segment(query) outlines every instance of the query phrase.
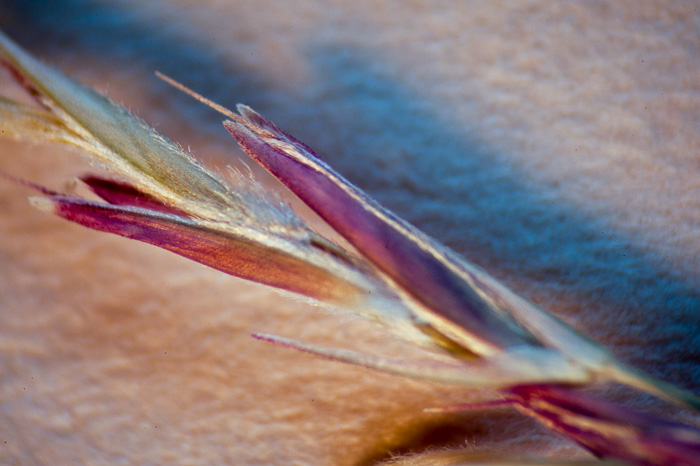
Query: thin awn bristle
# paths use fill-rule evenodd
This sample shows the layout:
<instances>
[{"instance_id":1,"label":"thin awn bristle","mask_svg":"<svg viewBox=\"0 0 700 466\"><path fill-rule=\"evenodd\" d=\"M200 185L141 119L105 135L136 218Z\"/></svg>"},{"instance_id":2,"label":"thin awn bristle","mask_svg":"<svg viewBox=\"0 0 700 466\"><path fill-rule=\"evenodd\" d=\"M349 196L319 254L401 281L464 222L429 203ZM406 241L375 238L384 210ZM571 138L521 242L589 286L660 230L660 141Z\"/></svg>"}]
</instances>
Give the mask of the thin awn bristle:
<instances>
[{"instance_id":1,"label":"thin awn bristle","mask_svg":"<svg viewBox=\"0 0 700 466\"><path fill-rule=\"evenodd\" d=\"M224 115L233 119L237 119L239 116L222 105L216 103L191 89L187 87L183 84L157 71L155 73L157 77L176 88Z\"/></svg>"}]
</instances>

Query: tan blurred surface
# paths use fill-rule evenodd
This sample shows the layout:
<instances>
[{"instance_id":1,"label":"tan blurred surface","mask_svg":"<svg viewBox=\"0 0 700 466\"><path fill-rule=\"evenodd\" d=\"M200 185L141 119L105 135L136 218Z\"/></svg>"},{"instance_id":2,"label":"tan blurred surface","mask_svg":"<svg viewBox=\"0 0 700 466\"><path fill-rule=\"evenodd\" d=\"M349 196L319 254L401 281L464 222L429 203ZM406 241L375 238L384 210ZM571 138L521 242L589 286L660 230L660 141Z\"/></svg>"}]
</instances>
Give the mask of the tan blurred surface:
<instances>
[{"instance_id":1,"label":"tan blurred surface","mask_svg":"<svg viewBox=\"0 0 700 466\"><path fill-rule=\"evenodd\" d=\"M184 1L16 1L0 5L0 26L28 50L120 102L204 160L220 168L242 155L215 115L157 80L152 73L158 69L225 105L247 103L315 149L337 169L402 216L609 347L624 360L695 392L700 389L700 55L700 16L695 2L556 3L542 2L283 2L208 1L196 6ZM250 332L261 331L334 346L407 357L418 352L365 322L329 313L268 289L223 275L156 248L81 228L29 208L27 190L0 180L0 463L7 464L216 464L369 464L397 453L465 444L562 457L587 457L586 453L510 410L446 415L423 414L421 408L476 401L488 395L404 380L310 357L250 339ZM91 166L76 153L53 146L24 144L1 139L0 170L58 189ZM9 76L0 75L3 96L19 95ZM662 404L634 398L629 403L664 411Z\"/></svg>"}]
</instances>

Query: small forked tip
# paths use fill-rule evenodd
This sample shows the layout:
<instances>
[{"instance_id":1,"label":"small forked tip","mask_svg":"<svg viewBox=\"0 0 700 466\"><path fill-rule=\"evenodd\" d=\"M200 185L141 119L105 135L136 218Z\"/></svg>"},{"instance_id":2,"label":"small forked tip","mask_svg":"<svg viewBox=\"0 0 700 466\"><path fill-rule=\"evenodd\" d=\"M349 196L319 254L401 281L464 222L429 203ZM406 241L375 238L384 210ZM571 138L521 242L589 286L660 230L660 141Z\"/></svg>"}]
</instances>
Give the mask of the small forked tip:
<instances>
[{"instance_id":1,"label":"small forked tip","mask_svg":"<svg viewBox=\"0 0 700 466\"><path fill-rule=\"evenodd\" d=\"M31 205L35 208L43 212L48 213L53 213L55 209L55 203L51 199L44 197L30 197L29 200Z\"/></svg>"}]
</instances>

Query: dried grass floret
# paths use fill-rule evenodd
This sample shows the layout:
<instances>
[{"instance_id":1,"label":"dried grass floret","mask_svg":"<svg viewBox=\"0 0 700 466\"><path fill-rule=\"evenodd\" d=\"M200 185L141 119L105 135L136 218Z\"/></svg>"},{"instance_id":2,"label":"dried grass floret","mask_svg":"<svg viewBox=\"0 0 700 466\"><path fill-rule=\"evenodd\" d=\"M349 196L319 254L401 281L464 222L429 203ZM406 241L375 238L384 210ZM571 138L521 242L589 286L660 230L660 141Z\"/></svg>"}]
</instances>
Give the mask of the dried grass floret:
<instances>
[{"instance_id":1,"label":"dried grass floret","mask_svg":"<svg viewBox=\"0 0 700 466\"><path fill-rule=\"evenodd\" d=\"M497 389L501 399L458 409L510 404L602 457L642 464L690 464L700 456L700 428L659 419L582 393L579 389L605 382L623 383L698 412L700 403L697 397L620 362L606 349L531 302L517 295L492 277L380 205L332 169L308 147L248 107L240 105L236 114L166 77L162 78L227 116L224 125L248 155L280 181L353 247L341 247L310 228L286 205L244 173L233 170L228 182L195 160L189 153L98 93L75 82L30 56L0 33L1 62L36 101L38 108L0 98L0 129L21 139L68 143L96 157L112 171L110 175L86 175L80 178L102 201L94 201L59 193L25 182L42 196L33 200L35 206L76 223L95 229L150 243L229 274L291 292L382 322L390 331L442 353L442 359L396 360L340 349L325 348L275 335L255 334L256 338L331 359L393 374L435 382ZM478 455L464 453L461 460L478 462ZM460 456L441 453L444 465Z\"/></svg>"}]
</instances>

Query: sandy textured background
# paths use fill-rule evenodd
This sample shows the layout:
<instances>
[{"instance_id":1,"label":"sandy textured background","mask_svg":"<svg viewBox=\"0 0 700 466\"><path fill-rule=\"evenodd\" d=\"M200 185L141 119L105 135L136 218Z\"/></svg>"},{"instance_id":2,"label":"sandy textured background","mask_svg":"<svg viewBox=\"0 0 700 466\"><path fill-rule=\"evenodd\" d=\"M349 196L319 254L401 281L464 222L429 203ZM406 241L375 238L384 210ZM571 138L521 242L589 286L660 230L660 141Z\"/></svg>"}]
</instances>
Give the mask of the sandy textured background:
<instances>
[{"instance_id":1,"label":"sandy textured background","mask_svg":"<svg viewBox=\"0 0 700 466\"><path fill-rule=\"evenodd\" d=\"M242 155L220 125L220 117L158 81L152 72L159 69L227 106L246 102L314 148L337 169L395 211L510 285L612 348L622 359L691 390L700 391L700 22L697 2L542 2L208 1L197 7L186 1L8 0L0 4L0 26L32 52L109 95L211 164L221 167ZM331 314L257 286L221 274L150 246L87 230L29 208L27 191L0 181L0 464L122 463L127 464L366 464L425 447L471 445L570 457L585 453L511 410L444 415L422 414L421 408L480 399L483 394L413 382L321 360L251 340L251 331L266 331L315 342L387 354L414 355L414 350L364 322ZM0 141L0 169L58 189L90 165L78 155L58 147ZM2 94L18 95L8 76L1 74ZM631 398L630 404L666 410L648 398Z\"/></svg>"}]
</instances>

